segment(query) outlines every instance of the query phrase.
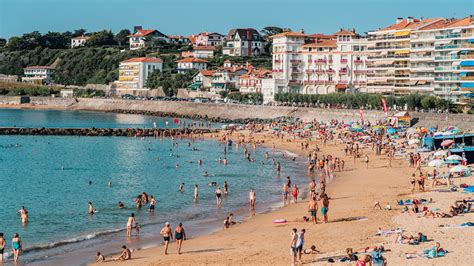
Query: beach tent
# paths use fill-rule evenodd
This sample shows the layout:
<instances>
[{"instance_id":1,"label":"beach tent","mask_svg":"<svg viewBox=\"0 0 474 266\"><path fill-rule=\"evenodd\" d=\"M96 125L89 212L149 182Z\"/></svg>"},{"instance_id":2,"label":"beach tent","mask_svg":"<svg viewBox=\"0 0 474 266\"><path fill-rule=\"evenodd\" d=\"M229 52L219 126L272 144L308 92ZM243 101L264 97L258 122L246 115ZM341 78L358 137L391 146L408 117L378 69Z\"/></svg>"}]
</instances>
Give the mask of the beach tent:
<instances>
[{"instance_id":1,"label":"beach tent","mask_svg":"<svg viewBox=\"0 0 474 266\"><path fill-rule=\"evenodd\" d=\"M395 114L395 115L387 117L387 122L389 122L389 124L395 127L410 127L411 125L411 118L408 112L399 112Z\"/></svg>"},{"instance_id":2,"label":"beach tent","mask_svg":"<svg viewBox=\"0 0 474 266\"><path fill-rule=\"evenodd\" d=\"M437 159L433 160L428 163L428 166L433 167L440 167L444 165L445 163L445 161Z\"/></svg>"}]
</instances>

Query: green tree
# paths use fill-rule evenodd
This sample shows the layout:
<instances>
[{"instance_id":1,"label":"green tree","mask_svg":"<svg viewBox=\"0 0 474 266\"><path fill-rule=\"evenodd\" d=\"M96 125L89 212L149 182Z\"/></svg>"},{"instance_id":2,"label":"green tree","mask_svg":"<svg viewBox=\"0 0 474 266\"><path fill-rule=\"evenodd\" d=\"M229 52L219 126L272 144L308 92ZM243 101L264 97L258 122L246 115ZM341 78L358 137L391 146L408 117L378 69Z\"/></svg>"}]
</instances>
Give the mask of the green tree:
<instances>
[{"instance_id":1,"label":"green tree","mask_svg":"<svg viewBox=\"0 0 474 266\"><path fill-rule=\"evenodd\" d=\"M114 41L114 36L112 32L109 30L105 30L97 32L96 32L91 35L86 44L87 46L94 47L111 45L115 45L117 44L115 40Z\"/></svg>"},{"instance_id":2,"label":"green tree","mask_svg":"<svg viewBox=\"0 0 474 266\"><path fill-rule=\"evenodd\" d=\"M131 34L130 30L126 29L122 29L115 35L114 40L119 44L117 45L123 46L128 44L129 42L129 37L127 36L131 35Z\"/></svg>"},{"instance_id":3,"label":"green tree","mask_svg":"<svg viewBox=\"0 0 474 266\"><path fill-rule=\"evenodd\" d=\"M82 36L86 33L86 29L80 28L81 29L76 29L74 32L72 37L75 37Z\"/></svg>"}]
</instances>

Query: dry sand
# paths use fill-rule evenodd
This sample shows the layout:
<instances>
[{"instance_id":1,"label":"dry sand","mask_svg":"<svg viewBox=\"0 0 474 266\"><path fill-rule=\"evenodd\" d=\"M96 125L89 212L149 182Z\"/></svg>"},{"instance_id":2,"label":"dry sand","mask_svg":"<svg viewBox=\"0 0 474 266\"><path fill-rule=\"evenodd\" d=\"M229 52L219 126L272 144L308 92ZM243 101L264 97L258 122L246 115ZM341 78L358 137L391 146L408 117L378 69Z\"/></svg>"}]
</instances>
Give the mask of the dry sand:
<instances>
[{"instance_id":1,"label":"dry sand","mask_svg":"<svg viewBox=\"0 0 474 266\"><path fill-rule=\"evenodd\" d=\"M462 222L474 220L474 214L468 214L450 219L417 218L407 214L400 214L400 208L394 203L401 198L433 198L435 202L431 206L445 209L456 199L461 198L467 194L434 192L414 194L410 193L411 188L408 178L414 170L408 168L404 159L393 160L393 168L386 168L385 156L377 156L368 148L361 150L368 153L371 159L369 169L365 169L365 165L360 158L355 164L352 158L343 155L342 145L329 144L321 149L323 154L332 154L343 158L346 163L345 171L337 173L332 183L328 185L327 192L331 199L329 214L330 223L314 225L302 221L302 216L307 215L307 201L287 206L279 210L255 216L248 221L217 232L213 234L184 241L181 255L177 255L175 242L170 244L170 255L163 255L163 246L133 252L133 259L119 265L198 265L207 264L230 265L289 265L291 261L290 254L290 232L292 228L306 229L305 246L315 245L323 254L303 256L303 264L336 265L345 263L327 264L327 258L343 255L347 246L356 249L382 244L393 251L383 253L390 265L470 265L469 261L474 237L472 228L448 229L439 229L438 224L458 224ZM402 253L406 251L421 251L425 248L433 246L435 242L429 242L419 246L399 245L392 244L395 237L374 236L379 227L385 229L402 227L411 235L421 231L437 241L450 252L446 257L429 260L424 258L406 259ZM267 146L274 142L277 148L283 149L306 156L306 152L301 151L298 144L278 141L271 136L259 135L257 139L265 138ZM389 201L394 209L390 211L373 209L374 201L379 201L382 207ZM275 225L271 222L277 219L288 219L288 224ZM367 217L366 221L340 221L355 217ZM298 184L301 189L309 184ZM117 242L117 250L123 244Z\"/></svg>"}]
</instances>

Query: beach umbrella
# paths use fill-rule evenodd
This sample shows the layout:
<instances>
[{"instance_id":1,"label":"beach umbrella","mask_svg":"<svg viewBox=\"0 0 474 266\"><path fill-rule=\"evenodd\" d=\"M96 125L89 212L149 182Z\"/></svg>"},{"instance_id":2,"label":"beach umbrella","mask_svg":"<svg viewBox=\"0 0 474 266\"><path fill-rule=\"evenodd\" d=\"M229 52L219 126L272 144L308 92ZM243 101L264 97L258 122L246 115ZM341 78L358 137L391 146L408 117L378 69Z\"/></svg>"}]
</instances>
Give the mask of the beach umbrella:
<instances>
[{"instance_id":1,"label":"beach umbrella","mask_svg":"<svg viewBox=\"0 0 474 266\"><path fill-rule=\"evenodd\" d=\"M446 156L447 152L446 154L446 151L438 150L440 151L436 151L433 155L436 157L441 157Z\"/></svg>"},{"instance_id":2,"label":"beach umbrella","mask_svg":"<svg viewBox=\"0 0 474 266\"><path fill-rule=\"evenodd\" d=\"M462 157L458 155L451 155L449 156L445 159L450 160L461 161L462 159Z\"/></svg>"},{"instance_id":3,"label":"beach umbrella","mask_svg":"<svg viewBox=\"0 0 474 266\"><path fill-rule=\"evenodd\" d=\"M445 161L437 159L433 160L428 163L428 166L433 167L439 167L445 164Z\"/></svg>"},{"instance_id":4,"label":"beach umbrella","mask_svg":"<svg viewBox=\"0 0 474 266\"><path fill-rule=\"evenodd\" d=\"M229 127L226 125L222 125L221 128L223 129L227 129Z\"/></svg>"},{"instance_id":5,"label":"beach umbrella","mask_svg":"<svg viewBox=\"0 0 474 266\"><path fill-rule=\"evenodd\" d=\"M444 133L439 131L437 132L436 133L435 131L434 136L443 136Z\"/></svg>"},{"instance_id":6,"label":"beach umbrella","mask_svg":"<svg viewBox=\"0 0 474 266\"><path fill-rule=\"evenodd\" d=\"M273 131L280 131L281 129L277 127L272 128Z\"/></svg>"},{"instance_id":7,"label":"beach umbrella","mask_svg":"<svg viewBox=\"0 0 474 266\"><path fill-rule=\"evenodd\" d=\"M408 141L409 146L410 145L419 144L420 142L420 140L418 139L412 139Z\"/></svg>"},{"instance_id":8,"label":"beach umbrella","mask_svg":"<svg viewBox=\"0 0 474 266\"><path fill-rule=\"evenodd\" d=\"M449 146L454 143L454 140L444 140L441 144L442 148L443 147Z\"/></svg>"},{"instance_id":9,"label":"beach umbrella","mask_svg":"<svg viewBox=\"0 0 474 266\"><path fill-rule=\"evenodd\" d=\"M468 167L463 165L458 165L453 167L448 171L451 173L458 173L462 172L462 173L466 172L470 173L470 171Z\"/></svg>"},{"instance_id":10,"label":"beach umbrella","mask_svg":"<svg viewBox=\"0 0 474 266\"><path fill-rule=\"evenodd\" d=\"M304 127L304 129L310 129L314 126L311 124L306 124Z\"/></svg>"},{"instance_id":11,"label":"beach umbrella","mask_svg":"<svg viewBox=\"0 0 474 266\"><path fill-rule=\"evenodd\" d=\"M429 130L427 131L431 132L435 132L436 129L432 127L431 127L427 129Z\"/></svg>"},{"instance_id":12,"label":"beach umbrella","mask_svg":"<svg viewBox=\"0 0 474 266\"><path fill-rule=\"evenodd\" d=\"M396 129L394 128L390 128L386 131L390 134L395 134L396 133Z\"/></svg>"}]
</instances>

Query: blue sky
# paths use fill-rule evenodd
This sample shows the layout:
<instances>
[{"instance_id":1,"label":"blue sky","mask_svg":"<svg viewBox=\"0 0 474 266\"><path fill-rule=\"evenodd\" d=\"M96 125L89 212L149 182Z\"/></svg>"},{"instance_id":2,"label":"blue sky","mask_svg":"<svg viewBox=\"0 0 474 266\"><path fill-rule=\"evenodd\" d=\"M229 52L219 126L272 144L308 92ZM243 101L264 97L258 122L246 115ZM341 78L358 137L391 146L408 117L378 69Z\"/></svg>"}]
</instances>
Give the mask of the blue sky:
<instances>
[{"instance_id":1,"label":"blue sky","mask_svg":"<svg viewBox=\"0 0 474 266\"><path fill-rule=\"evenodd\" d=\"M215 31L226 34L229 29L235 27L253 27L258 30L269 25L292 28L294 30L305 29L306 33L333 33L341 27L355 27L359 33L392 24L396 17L464 17L474 13L474 0L468 0L0 0L0 37L7 38L36 30L41 32L73 30L79 28L84 28L90 31L105 29L117 31L123 28L131 28L135 25L141 25L145 28L157 29L166 34L177 35L188 35L202 31Z\"/></svg>"}]
</instances>

